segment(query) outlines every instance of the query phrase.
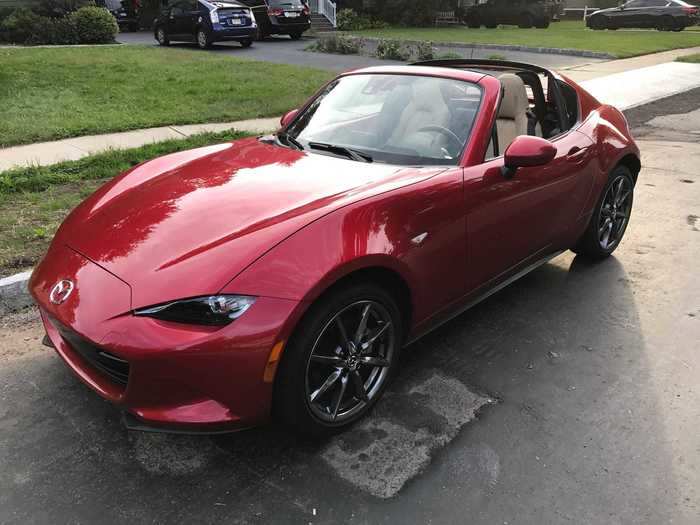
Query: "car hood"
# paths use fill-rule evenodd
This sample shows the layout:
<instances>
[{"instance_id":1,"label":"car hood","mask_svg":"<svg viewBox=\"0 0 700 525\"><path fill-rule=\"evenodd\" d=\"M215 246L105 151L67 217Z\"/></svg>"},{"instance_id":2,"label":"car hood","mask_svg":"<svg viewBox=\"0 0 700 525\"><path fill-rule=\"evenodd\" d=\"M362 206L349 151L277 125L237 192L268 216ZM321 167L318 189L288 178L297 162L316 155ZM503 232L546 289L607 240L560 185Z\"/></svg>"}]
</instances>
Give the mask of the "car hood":
<instances>
[{"instance_id":1,"label":"car hood","mask_svg":"<svg viewBox=\"0 0 700 525\"><path fill-rule=\"evenodd\" d=\"M61 227L54 242L67 245L130 285L132 294L132 309L181 298L216 293L256 259L279 242L317 218L354 201L422 180L440 172L445 168L404 168L382 164L366 164L318 154L312 154L263 143L254 138L172 154L140 165L105 185L73 211Z\"/></svg>"}]
</instances>

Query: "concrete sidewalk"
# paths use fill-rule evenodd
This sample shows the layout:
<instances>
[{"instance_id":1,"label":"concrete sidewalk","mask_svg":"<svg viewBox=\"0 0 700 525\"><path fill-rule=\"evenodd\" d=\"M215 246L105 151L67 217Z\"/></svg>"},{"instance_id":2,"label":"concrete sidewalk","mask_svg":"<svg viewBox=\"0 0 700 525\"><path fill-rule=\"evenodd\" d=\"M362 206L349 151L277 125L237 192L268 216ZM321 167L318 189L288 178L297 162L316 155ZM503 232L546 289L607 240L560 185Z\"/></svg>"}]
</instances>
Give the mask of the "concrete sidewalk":
<instances>
[{"instance_id":1,"label":"concrete sidewalk","mask_svg":"<svg viewBox=\"0 0 700 525\"><path fill-rule=\"evenodd\" d=\"M100 135L78 137L56 141L17 146L0 150L0 172L14 167L30 165L48 165L63 161L74 160L111 149L124 149L172 139L180 139L207 132L219 132L231 129L254 133L263 133L275 130L279 125L279 118L245 120L234 122L160 127Z\"/></svg>"}]
</instances>

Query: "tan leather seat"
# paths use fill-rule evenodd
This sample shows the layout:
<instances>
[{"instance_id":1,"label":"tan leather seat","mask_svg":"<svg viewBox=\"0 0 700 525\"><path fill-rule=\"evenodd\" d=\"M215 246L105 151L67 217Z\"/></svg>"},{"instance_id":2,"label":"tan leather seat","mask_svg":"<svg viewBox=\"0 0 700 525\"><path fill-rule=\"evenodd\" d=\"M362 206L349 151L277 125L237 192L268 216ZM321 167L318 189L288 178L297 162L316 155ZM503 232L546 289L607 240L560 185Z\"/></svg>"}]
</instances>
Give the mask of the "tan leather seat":
<instances>
[{"instance_id":1,"label":"tan leather seat","mask_svg":"<svg viewBox=\"0 0 700 525\"><path fill-rule=\"evenodd\" d=\"M450 120L450 112L442 97L439 85L433 78L417 79L413 86L411 101L407 104L395 129L388 143L392 145L401 145L405 147L413 147L421 154L428 154L435 151L446 139L442 136L433 132L419 132L418 130L428 126L439 126L448 128Z\"/></svg>"},{"instance_id":2,"label":"tan leather seat","mask_svg":"<svg viewBox=\"0 0 700 525\"><path fill-rule=\"evenodd\" d=\"M518 136L528 134L528 123L527 112L529 105L526 88L524 83L521 78L514 74L506 73L498 77L504 89L503 99L500 106L497 121L497 129L499 148L499 154L503 155L509 144Z\"/></svg>"}]
</instances>

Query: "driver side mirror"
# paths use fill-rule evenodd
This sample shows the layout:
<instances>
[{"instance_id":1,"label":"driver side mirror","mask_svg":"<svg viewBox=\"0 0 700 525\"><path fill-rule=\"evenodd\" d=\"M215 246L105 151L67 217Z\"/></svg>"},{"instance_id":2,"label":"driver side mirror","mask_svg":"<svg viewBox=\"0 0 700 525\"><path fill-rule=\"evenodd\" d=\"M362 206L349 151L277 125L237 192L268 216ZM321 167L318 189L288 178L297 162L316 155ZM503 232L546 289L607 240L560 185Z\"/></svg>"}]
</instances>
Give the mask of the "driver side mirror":
<instances>
[{"instance_id":1,"label":"driver side mirror","mask_svg":"<svg viewBox=\"0 0 700 525\"><path fill-rule=\"evenodd\" d=\"M298 109L292 109L281 117L280 121L281 127L285 127L295 118L299 111Z\"/></svg>"},{"instance_id":2,"label":"driver side mirror","mask_svg":"<svg viewBox=\"0 0 700 525\"><path fill-rule=\"evenodd\" d=\"M504 165L502 169L502 173L504 177L509 179L514 176L518 168L525 167L541 166L547 164L553 160L556 155L557 149L550 141L542 138L533 136L522 135L517 137L513 141L506 149L504 156Z\"/></svg>"}]
</instances>

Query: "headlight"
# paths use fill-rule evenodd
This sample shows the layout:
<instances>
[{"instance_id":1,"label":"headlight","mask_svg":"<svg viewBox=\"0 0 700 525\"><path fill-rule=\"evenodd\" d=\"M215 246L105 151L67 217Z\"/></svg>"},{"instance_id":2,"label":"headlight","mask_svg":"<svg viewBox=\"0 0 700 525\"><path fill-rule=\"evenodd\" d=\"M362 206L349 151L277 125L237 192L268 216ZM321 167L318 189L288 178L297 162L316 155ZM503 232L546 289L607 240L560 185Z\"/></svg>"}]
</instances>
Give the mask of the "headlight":
<instances>
[{"instance_id":1,"label":"headlight","mask_svg":"<svg viewBox=\"0 0 700 525\"><path fill-rule=\"evenodd\" d=\"M254 303L257 298L249 296L217 295L181 300L137 310L133 313L138 316L145 316L167 321L182 323L215 326L224 326L243 315Z\"/></svg>"},{"instance_id":2,"label":"headlight","mask_svg":"<svg viewBox=\"0 0 700 525\"><path fill-rule=\"evenodd\" d=\"M219 22L219 17L217 9L213 10L210 13L211 22L214 24L218 24Z\"/></svg>"}]
</instances>

